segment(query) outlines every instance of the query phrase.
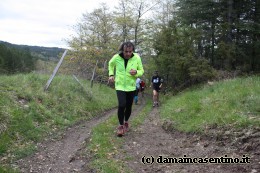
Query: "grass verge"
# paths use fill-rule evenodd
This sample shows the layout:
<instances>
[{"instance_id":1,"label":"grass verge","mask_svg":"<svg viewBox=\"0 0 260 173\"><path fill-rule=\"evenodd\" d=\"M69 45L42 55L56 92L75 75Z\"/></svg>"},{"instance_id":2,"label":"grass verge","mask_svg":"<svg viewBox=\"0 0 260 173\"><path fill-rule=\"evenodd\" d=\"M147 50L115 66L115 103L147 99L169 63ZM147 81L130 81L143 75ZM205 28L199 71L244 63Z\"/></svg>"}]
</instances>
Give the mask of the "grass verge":
<instances>
[{"instance_id":1,"label":"grass verge","mask_svg":"<svg viewBox=\"0 0 260 173\"><path fill-rule=\"evenodd\" d=\"M208 127L212 126L234 128L260 127L260 76L253 76L253 77L241 78L217 82L212 85L206 85L199 88L186 91L169 99L166 104L162 105L161 114L162 119L174 122L174 127L181 131L190 132L202 132Z\"/></svg>"}]
</instances>

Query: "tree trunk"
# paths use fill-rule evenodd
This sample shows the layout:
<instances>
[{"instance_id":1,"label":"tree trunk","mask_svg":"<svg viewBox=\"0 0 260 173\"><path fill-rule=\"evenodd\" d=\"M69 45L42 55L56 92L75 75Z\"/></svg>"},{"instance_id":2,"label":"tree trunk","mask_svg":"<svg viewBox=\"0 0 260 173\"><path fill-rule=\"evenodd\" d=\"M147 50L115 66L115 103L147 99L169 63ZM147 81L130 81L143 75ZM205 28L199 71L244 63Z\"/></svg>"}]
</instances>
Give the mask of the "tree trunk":
<instances>
[{"instance_id":1,"label":"tree trunk","mask_svg":"<svg viewBox=\"0 0 260 173\"><path fill-rule=\"evenodd\" d=\"M227 37L226 39L228 40L226 40L228 44L231 44L232 42L232 26L233 20L232 18L233 14L232 16L233 10L233 0L228 0L227 3L228 9L227 18L228 26Z\"/></svg>"}]
</instances>

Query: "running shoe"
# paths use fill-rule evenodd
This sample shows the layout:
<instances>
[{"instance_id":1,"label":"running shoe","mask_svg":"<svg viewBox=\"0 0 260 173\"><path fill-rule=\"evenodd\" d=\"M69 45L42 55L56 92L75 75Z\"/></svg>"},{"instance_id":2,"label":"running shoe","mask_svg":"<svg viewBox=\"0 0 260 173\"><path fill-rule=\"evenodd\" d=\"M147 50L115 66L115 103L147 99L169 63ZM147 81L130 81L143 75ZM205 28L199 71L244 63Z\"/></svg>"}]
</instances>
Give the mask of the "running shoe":
<instances>
[{"instance_id":1,"label":"running shoe","mask_svg":"<svg viewBox=\"0 0 260 173\"><path fill-rule=\"evenodd\" d=\"M117 136L122 137L124 134L124 125L120 125L117 129Z\"/></svg>"},{"instance_id":2,"label":"running shoe","mask_svg":"<svg viewBox=\"0 0 260 173\"><path fill-rule=\"evenodd\" d=\"M129 129L129 124L130 123L126 122L124 124L124 130L126 133Z\"/></svg>"}]
</instances>

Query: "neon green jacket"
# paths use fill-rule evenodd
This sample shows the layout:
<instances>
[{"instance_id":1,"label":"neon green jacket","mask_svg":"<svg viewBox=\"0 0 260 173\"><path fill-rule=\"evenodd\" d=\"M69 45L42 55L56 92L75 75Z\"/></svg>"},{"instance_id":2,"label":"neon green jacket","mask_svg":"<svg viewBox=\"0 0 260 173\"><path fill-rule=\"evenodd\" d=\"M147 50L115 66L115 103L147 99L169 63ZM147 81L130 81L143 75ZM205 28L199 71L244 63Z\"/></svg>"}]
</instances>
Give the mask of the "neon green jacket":
<instances>
[{"instance_id":1,"label":"neon green jacket","mask_svg":"<svg viewBox=\"0 0 260 173\"><path fill-rule=\"evenodd\" d=\"M136 90L136 78L142 76L144 72L144 71L141 59L138 54L134 53L133 52L134 55L128 61L126 68L125 67L125 63L124 58L123 58L118 54L114 55L109 62L109 68L108 66L109 72L109 76L114 75L115 77L115 88L116 90L127 91L132 91ZM137 74L135 75L131 75L130 72L131 69L137 70ZM114 73L115 71L115 75Z\"/></svg>"}]
</instances>

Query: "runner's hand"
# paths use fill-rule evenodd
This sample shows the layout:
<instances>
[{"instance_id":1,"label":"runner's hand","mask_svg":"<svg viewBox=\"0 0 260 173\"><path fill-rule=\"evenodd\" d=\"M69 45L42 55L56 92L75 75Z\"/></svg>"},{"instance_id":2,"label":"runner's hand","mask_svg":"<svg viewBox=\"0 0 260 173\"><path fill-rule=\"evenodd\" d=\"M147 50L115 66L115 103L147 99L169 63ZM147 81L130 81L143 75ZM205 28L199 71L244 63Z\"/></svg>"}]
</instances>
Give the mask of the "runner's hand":
<instances>
[{"instance_id":1,"label":"runner's hand","mask_svg":"<svg viewBox=\"0 0 260 173\"><path fill-rule=\"evenodd\" d=\"M109 84L110 82L113 83L114 83L114 76L110 76L108 80Z\"/></svg>"},{"instance_id":2,"label":"runner's hand","mask_svg":"<svg viewBox=\"0 0 260 173\"><path fill-rule=\"evenodd\" d=\"M137 74L137 70L131 69L130 72L131 75L136 75Z\"/></svg>"}]
</instances>

